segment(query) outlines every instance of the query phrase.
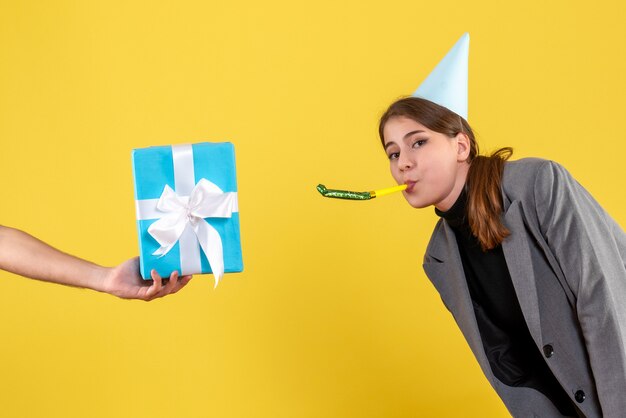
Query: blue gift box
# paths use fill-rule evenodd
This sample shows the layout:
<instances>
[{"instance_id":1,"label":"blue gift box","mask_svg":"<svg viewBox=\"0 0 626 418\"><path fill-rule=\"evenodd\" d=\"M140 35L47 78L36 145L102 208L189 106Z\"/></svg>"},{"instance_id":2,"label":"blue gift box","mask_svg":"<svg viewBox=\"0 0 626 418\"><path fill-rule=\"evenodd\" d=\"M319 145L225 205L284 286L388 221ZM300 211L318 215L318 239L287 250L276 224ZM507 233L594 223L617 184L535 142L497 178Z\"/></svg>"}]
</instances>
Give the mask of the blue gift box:
<instances>
[{"instance_id":1,"label":"blue gift box","mask_svg":"<svg viewBox=\"0 0 626 418\"><path fill-rule=\"evenodd\" d=\"M189 145L161 146L133 150L132 154L140 256L140 272L143 279L150 279L150 272L153 268L163 277L169 277L174 270L184 274L214 273L217 281L221 276L223 260L223 272L239 272L243 270L241 247L234 148L233 143L200 143Z\"/></svg>"}]
</instances>

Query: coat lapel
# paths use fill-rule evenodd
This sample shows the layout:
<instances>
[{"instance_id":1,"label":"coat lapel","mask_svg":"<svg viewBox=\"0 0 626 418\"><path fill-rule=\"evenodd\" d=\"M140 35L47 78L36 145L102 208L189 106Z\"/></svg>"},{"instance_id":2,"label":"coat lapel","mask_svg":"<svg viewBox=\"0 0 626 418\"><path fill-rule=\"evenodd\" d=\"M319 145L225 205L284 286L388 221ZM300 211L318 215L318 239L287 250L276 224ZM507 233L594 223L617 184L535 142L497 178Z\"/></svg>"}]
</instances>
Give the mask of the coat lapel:
<instances>
[{"instance_id":1,"label":"coat lapel","mask_svg":"<svg viewBox=\"0 0 626 418\"><path fill-rule=\"evenodd\" d=\"M426 254L424 270L438 291L444 303L451 312L485 373L491 381L492 372L485 354L462 264L454 232L442 219L436 229ZM508 202L504 201L507 207L503 218L505 226L511 231L511 235L504 240L502 247L510 275L526 322L533 338L540 347L542 343L540 320L536 285L528 239L528 233L525 228L521 201Z\"/></svg>"},{"instance_id":2,"label":"coat lapel","mask_svg":"<svg viewBox=\"0 0 626 418\"><path fill-rule=\"evenodd\" d=\"M454 232L442 219L438 225L426 253L426 260L423 266L428 277L439 292L444 303L453 315L459 327L488 379L493 383L493 375L484 351L482 341L476 320L473 306L463 269Z\"/></svg>"},{"instance_id":3,"label":"coat lapel","mask_svg":"<svg viewBox=\"0 0 626 418\"><path fill-rule=\"evenodd\" d=\"M520 201L514 201L509 206L504 216L504 224L512 234L504 240L502 244L507 266L525 319L530 332L538 346L542 345L538 300L533 264L529 246L530 244L529 235L525 227L522 206Z\"/></svg>"}]
</instances>

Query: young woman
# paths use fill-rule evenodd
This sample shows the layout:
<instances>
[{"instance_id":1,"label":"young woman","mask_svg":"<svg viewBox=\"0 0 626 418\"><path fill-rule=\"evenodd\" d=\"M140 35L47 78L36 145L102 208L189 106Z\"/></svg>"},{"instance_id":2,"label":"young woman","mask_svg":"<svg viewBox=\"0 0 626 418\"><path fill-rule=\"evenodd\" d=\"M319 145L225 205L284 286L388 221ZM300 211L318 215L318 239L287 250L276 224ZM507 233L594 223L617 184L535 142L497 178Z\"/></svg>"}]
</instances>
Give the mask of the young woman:
<instances>
[{"instance_id":1,"label":"young woman","mask_svg":"<svg viewBox=\"0 0 626 418\"><path fill-rule=\"evenodd\" d=\"M130 259L116 267L103 267L59 251L30 235L17 229L6 227L0 225L0 269L31 278L66 285L90 289L111 294L121 298L130 299L139 299L147 301L177 292L189 282L191 276L179 277L178 272L172 273L166 285L156 271L152 271L152 281L144 281L139 275L139 265L137 258Z\"/></svg>"},{"instance_id":2,"label":"young woman","mask_svg":"<svg viewBox=\"0 0 626 418\"><path fill-rule=\"evenodd\" d=\"M511 148L502 148L489 157L481 156L471 128L462 117L442 106L421 98L411 97L398 100L389 107L380 119L379 134L390 162L391 173L397 182L409 186L403 193L409 204L417 209L433 205L441 218L435 227L424 258L424 269L460 328L487 378L512 414L521 417L558 417L562 416L619 417L626 415L626 234L592 197L562 166L548 160L526 159L509 162Z\"/></svg>"}]
</instances>

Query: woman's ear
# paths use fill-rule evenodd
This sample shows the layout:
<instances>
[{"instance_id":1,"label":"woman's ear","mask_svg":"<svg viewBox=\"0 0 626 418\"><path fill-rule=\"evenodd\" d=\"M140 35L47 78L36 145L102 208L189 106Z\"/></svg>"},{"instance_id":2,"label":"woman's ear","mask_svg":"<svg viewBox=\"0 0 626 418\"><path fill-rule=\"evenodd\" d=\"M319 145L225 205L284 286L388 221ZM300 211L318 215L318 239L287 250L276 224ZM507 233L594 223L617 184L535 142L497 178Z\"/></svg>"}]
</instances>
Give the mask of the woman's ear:
<instances>
[{"instance_id":1,"label":"woman's ear","mask_svg":"<svg viewBox=\"0 0 626 418\"><path fill-rule=\"evenodd\" d=\"M457 162L465 162L469 158L471 147L471 142L469 138L466 133L459 132L455 138L457 141Z\"/></svg>"}]
</instances>

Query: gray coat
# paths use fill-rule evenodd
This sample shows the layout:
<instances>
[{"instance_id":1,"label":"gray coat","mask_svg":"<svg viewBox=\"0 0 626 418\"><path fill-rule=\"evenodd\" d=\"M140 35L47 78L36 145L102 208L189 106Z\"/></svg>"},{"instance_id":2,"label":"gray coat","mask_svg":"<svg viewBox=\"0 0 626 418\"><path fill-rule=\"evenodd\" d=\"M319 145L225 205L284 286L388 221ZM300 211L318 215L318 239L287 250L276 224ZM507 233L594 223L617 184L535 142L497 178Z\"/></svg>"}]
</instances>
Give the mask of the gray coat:
<instances>
[{"instance_id":1,"label":"gray coat","mask_svg":"<svg viewBox=\"0 0 626 418\"><path fill-rule=\"evenodd\" d=\"M545 353L547 365L585 417L626 417L626 235L619 225L606 213L586 190L561 166L553 162L539 159L523 159L505 164L502 186L504 203L503 222L512 234L502 244L506 261L525 320L538 349ZM424 258L424 270L455 319L485 375L514 417L561 417L560 413L544 395L531 388L506 386L493 375L480 336L454 233L442 218L436 225Z\"/></svg>"}]
</instances>

